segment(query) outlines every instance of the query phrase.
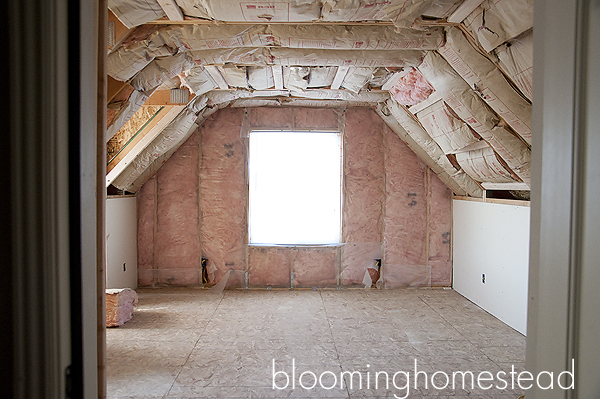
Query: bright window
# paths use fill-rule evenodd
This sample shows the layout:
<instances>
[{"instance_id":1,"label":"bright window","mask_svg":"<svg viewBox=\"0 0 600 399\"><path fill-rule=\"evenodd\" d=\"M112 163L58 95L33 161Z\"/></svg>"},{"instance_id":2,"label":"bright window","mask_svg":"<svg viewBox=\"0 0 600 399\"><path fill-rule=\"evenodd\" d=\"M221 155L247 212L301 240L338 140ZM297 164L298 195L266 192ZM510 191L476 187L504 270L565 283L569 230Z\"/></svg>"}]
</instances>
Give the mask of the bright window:
<instances>
[{"instance_id":1,"label":"bright window","mask_svg":"<svg viewBox=\"0 0 600 399\"><path fill-rule=\"evenodd\" d=\"M322 132L254 131L249 134L249 235L251 244L331 244L340 242L341 230L341 161L342 157L340 133Z\"/></svg>"}]
</instances>

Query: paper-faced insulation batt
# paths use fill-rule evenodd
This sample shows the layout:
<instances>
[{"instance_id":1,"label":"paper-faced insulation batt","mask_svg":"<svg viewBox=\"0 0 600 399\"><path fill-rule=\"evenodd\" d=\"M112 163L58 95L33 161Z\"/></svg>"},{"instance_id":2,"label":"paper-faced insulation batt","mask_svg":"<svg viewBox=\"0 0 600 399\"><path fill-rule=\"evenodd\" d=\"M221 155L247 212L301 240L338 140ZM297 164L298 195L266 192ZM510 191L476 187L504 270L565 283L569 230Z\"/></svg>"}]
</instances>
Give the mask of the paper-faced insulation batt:
<instances>
[{"instance_id":1,"label":"paper-faced insulation batt","mask_svg":"<svg viewBox=\"0 0 600 399\"><path fill-rule=\"evenodd\" d=\"M467 146L478 141L471 129L467 124L456 116L443 100L441 100L417 113L417 117L430 136L440 147L445 154L450 154L455 153Z\"/></svg>"},{"instance_id":2,"label":"paper-faced insulation batt","mask_svg":"<svg viewBox=\"0 0 600 399\"><path fill-rule=\"evenodd\" d=\"M510 174L499 161L496 155L490 147L487 148L464 152L455 155L458 162L465 171L476 180L480 182L505 183L513 182L515 181Z\"/></svg>"},{"instance_id":3,"label":"paper-faced insulation batt","mask_svg":"<svg viewBox=\"0 0 600 399\"><path fill-rule=\"evenodd\" d=\"M477 51L458 28L448 28L447 33L447 43L439 49L440 53L448 62L473 89L478 92L484 101L515 131L528 143L531 144L532 109L530 104L512 88L500 71L489 59Z\"/></svg>"},{"instance_id":4,"label":"paper-faced insulation batt","mask_svg":"<svg viewBox=\"0 0 600 399\"><path fill-rule=\"evenodd\" d=\"M490 52L499 45L519 35L533 26L533 20L534 0L484 0L463 22L486 51Z\"/></svg>"},{"instance_id":5,"label":"paper-faced insulation batt","mask_svg":"<svg viewBox=\"0 0 600 399\"><path fill-rule=\"evenodd\" d=\"M458 116L464 121L496 151L508 165L525 183L530 184L530 161L531 157L530 148L504 126L496 115L479 96L469 86L447 62L438 54L430 52L418 68L424 76L442 96L444 100Z\"/></svg>"},{"instance_id":6,"label":"paper-faced insulation batt","mask_svg":"<svg viewBox=\"0 0 600 399\"><path fill-rule=\"evenodd\" d=\"M511 78L516 85L529 100L532 100L533 56L533 31L531 30L522 35L507 42L497 47L494 51L497 57L500 66Z\"/></svg>"}]
</instances>

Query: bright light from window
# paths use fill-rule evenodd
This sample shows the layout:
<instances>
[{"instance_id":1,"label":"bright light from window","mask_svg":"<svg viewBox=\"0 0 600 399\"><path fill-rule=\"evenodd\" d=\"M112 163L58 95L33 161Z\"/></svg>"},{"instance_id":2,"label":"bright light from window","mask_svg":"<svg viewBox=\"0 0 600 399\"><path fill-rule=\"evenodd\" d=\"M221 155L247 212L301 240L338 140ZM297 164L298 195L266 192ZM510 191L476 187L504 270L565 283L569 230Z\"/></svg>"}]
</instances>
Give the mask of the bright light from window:
<instances>
[{"instance_id":1,"label":"bright light from window","mask_svg":"<svg viewBox=\"0 0 600 399\"><path fill-rule=\"evenodd\" d=\"M341 135L337 133L311 132L287 132L255 131L250 133L249 178L249 228L250 244L331 244L340 242L341 218Z\"/></svg>"}]
</instances>

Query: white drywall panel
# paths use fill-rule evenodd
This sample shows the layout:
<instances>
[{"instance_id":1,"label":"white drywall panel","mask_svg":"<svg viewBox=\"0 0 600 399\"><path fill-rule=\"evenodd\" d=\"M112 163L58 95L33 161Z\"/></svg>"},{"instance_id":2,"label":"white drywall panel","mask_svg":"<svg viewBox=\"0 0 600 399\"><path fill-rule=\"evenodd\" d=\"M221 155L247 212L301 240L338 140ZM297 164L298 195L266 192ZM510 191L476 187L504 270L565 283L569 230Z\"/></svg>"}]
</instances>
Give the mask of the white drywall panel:
<instances>
[{"instance_id":1,"label":"white drywall panel","mask_svg":"<svg viewBox=\"0 0 600 399\"><path fill-rule=\"evenodd\" d=\"M108 198L106 205L106 218L107 284L107 289L118 288L137 288L137 228L136 197L128 197Z\"/></svg>"},{"instance_id":2,"label":"white drywall panel","mask_svg":"<svg viewBox=\"0 0 600 399\"><path fill-rule=\"evenodd\" d=\"M521 333L526 334L529 244L529 221L530 207L459 200L453 200L453 289Z\"/></svg>"}]
</instances>

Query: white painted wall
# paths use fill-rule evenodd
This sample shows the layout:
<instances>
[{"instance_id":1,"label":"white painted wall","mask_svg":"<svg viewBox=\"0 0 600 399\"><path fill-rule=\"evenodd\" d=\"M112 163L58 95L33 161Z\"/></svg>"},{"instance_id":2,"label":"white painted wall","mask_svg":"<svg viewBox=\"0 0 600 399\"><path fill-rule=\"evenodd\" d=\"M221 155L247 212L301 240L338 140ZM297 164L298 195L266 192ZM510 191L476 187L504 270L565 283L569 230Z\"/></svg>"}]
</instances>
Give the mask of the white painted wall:
<instances>
[{"instance_id":1,"label":"white painted wall","mask_svg":"<svg viewBox=\"0 0 600 399\"><path fill-rule=\"evenodd\" d=\"M135 289L137 286L137 216L136 197L122 197L108 198L106 203L107 267L107 288L130 288Z\"/></svg>"},{"instance_id":2,"label":"white painted wall","mask_svg":"<svg viewBox=\"0 0 600 399\"><path fill-rule=\"evenodd\" d=\"M453 200L453 286L456 291L521 333L526 334L527 318L527 300L528 284L530 208L525 206L518 206L460 200ZM485 283L482 281L485 274Z\"/></svg>"}]
</instances>

